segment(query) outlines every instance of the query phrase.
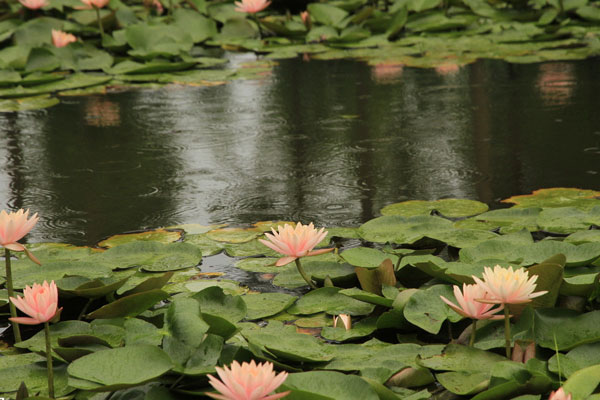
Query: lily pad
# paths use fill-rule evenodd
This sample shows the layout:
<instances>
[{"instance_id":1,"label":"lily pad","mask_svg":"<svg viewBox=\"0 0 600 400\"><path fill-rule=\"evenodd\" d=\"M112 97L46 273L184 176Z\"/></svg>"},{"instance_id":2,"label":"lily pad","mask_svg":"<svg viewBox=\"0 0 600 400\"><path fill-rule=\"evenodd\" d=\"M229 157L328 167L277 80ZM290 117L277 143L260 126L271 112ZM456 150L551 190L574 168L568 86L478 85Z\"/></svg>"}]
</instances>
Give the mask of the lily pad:
<instances>
[{"instance_id":1,"label":"lily pad","mask_svg":"<svg viewBox=\"0 0 600 400\"><path fill-rule=\"evenodd\" d=\"M341 314L358 315L367 315L373 310L374 305L357 300L339 293L340 288L332 287L323 287L312 291L297 300L295 304L288 308L287 312L291 314L312 314L323 311L335 315Z\"/></svg>"},{"instance_id":2,"label":"lily pad","mask_svg":"<svg viewBox=\"0 0 600 400\"><path fill-rule=\"evenodd\" d=\"M152 241L164 243L169 243L177 241L181 238L181 232L177 231L172 231L164 229L155 230L133 233L115 235L98 243L98 246L110 248L129 243L139 241Z\"/></svg>"},{"instance_id":3,"label":"lily pad","mask_svg":"<svg viewBox=\"0 0 600 400\"><path fill-rule=\"evenodd\" d=\"M285 397L291 400L326 399L367 400L380 400L377 394L366 381L357 376L344 374L332 371L310 371L312 372L291 373L277 391L278 392L290 390L292 392Z\"/></svg>"},{"instance_id":4,"label":"lily pad","mask_svg":"<svg viewBox=\"0 0 600 400\"><path fill-rule=\"evenodd\" d=\"M443 199L432 201L412 200L388 205L381 210L381 215L398 215L408 217L419 215L430 215L434 210L447 217L452 218L467 217L482 213L488 210L488 206L484 203L478 201L463 199Z\"/></svg>"},{"instance_id":5,"label":"lily pad","mask_svg":"<svg viewBox=\"0 0 600 400\"><path fill-rule=\"evenodd\" d=\"M359 227L359 233L363 239L374 242L381 243L390 242L400 244L411 244L427 236L433 232L438 232L453 229L452 222L442 218L431 216L416 216L407 218L400 216L382 216L369 221Z\"/></svg>"},{"instance_id":6,"label":"lily pad","mask_svg":"<svg viewBox=\"0 0 600 400\"><path fill-rule=\"evenodd\" d=\"M242 297L247 306L246 319L252 320L264 318L275 315L285 310L296 301L296 297L283 293L261 293L257 294L247 294Z\"/></svg>"},{"instance_id":7,"label":"lily pad","mask_svg":"<svg viewBox=\"0 0 600 400\"><path fill-rule=\"evenodd\" d=\"M595 206L599 205L600 192L598 191L573 188L550 188L535 190L532 194L515 196L502 200L502 202L516 204L516 207L574 207L582 209L590 209Z\"/></svg>"}]
</instances>

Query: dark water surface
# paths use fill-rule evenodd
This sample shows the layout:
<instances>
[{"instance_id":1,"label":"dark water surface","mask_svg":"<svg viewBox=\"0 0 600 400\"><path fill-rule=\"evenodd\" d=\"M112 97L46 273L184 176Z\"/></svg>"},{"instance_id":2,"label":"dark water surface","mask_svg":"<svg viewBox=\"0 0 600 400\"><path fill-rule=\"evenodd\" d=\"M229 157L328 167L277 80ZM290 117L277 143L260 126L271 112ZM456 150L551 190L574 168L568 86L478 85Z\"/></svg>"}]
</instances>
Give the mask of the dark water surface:
<instances>
[{"instance_id":1,"label":"dark water surface","mask_svg":"<svg viewBox=\"0 0 600 400\"><path fill-rule=\"evenodd\" d=\"M28 241L61 241L76 244L92 244L112 234L182 223L227 223L238 225L269 219L300 220L322 226L354 226L378 215L382 206L407 199L472 198L497 206L500 199L539 188L560 186L600 189L600 59L521 66L486 60L457 70L424 70L381 65L374 68L358 61L281 61L270 76L254 81L238 81L215 87L172 87L64 99L60 105L46 110L0 115L0 206L11 209L29 208L40 213L41 219Z\"/></svg>"}]
</instances>

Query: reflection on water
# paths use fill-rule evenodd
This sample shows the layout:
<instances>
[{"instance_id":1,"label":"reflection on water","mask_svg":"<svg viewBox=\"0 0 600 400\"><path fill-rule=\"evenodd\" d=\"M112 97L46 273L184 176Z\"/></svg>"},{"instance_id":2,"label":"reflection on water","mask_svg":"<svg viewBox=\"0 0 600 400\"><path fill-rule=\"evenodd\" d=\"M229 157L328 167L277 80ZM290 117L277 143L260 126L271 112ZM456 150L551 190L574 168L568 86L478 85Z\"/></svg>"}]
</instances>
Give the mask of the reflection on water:
<instances>
[{"instance_id":1,"label":"reflection on water","mask_svg":"<svg viewBox=\"0 0 600 400\"><path fill-rule=\"evenodd\" d=\"M47 110L0 115L0 203L8 209L30 208L42 217L29 240L92 244L111 234L187 222L243 224L268 219L300 220L326 226L357 225L377 215L382 206L402 200L456 197L479 199L496 206L499 199L543 187L560 186L599 189L600 117L597 108L600 83L595 79L599 60L528 65L483 61L465 67L445 66L436 70L405 68L397 64L370 65L355 61L282 60L272 73L261 80L237 81L223 86L196 88L170 87L65 99L60 105Z\"/></svg>"}]
</instances>

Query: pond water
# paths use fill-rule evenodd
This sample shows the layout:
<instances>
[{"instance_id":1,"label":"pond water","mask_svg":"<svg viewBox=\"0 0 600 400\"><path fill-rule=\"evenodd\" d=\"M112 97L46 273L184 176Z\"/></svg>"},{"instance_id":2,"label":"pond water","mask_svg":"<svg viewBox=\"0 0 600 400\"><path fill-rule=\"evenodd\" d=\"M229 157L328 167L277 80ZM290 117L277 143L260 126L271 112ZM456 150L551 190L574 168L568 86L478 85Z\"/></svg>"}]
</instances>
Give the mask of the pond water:
<instances>
[{"instance_id":1,"label":"pond water","mask_svg":"<svg viewBox=\"0 0 600 400\"><path fill-rule=\"evenodd\" d=\"M594 189L600 188L600 80L600 59L514 66L500 61L483 61L458 69L423 70L345 60L331 61L283 60L264 79L241 81L210 87L167 87L63 99L60 105L44 110L0 115L0 204L8 209L27 208L40 213L41 220L29 237L29 242L58 241L89 246L112 234L182 223L225 223L241 225L262 220L298 220L322 226L355 226L377 215L384 205L409 199L470 198L498 207L500 199L545 187L576 187ZM232 56L232 62L254 59L252 55Z\"/></svg>"}]
</instances>

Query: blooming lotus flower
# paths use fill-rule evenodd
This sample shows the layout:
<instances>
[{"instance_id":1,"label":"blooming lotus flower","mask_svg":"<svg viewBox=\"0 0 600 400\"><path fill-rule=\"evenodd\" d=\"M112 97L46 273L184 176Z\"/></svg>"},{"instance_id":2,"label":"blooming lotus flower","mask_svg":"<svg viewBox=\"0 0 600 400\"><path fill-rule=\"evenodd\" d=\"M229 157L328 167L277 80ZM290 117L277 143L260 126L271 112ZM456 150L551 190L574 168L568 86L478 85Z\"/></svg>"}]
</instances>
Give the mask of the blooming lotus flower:
<instances>
[{"instance_id":1,"label":"blooming lotus flower","mask_svg":"<svg viewBox=\"0 0 600 400\"><path fill-rule=\"evenodd\" d=\"M10 297L10 301L20 310L30 317L18 317L8 318L12 321L21 324L34 325L44 323L53 319L57 313L58 295L57 287L53 280L49 285L45 280L42 285L34 283L32 287L26 286L23 293L24 297Z\"/></svg>"},{"instance_id":2,"label":"blooming lotus flower","mask_svg":"<svg viewBox=\"0 0 600 400\"><path fill-rule=\"evenodd\" d=\"M454 284L454 295L459 305L458 306L444 297L445 296L440 296L443 301L455 311L462 316L473 319L502 319L505 317L501 315L493 315L498 311L502 310L504 306L501 306L493 309L494 304L485 304L476 300L489 298L489 294L483 286L476 284L463 284L463 289L462 294L459 287Z\"/></svg>"},{"instance_id":3,"label":"blooming lotus flower","mask_svg":"<svg viewBox=\"0 0 600 400\"><path fill-rule=\"evenodd\" d=\"M262 0L243 0L237 1L235 3L236 6L235 11L249 13L253 14L261 11L270 5L271 3L270 1Z\"/></svg>"},{"instance_id":4,"label":"blooming lotus flower","mask_svg":"<svg viewBox=\"0 0 600 400\"><path fill-rule=\"evenodd\" d=\"M74 35L58 30L56 30L52 29L52 41L54 46L58 48L63 47L64 47L70 43L76 41L77 39Z\"/></svg>"},{"instance_id":5,"label":"blooming lotus flower","mask_svg":"<svg viewBox=\"0 0 600 400\"><path fill-rule=\"evenodd\" d=\"M343 325L346 330L350 330L351 328L351 316L347 314L339 314L341 315L334 316L333 319L333 324L334 328L337 327L339 321Z\"/></svg>"},{"instance_id":6,"label":"blooming lotus flower","mask_svg":"<svg viewBox=\"0 0 600 400\"><path fill-rule=\"evenodd\" d=\"M266 233L267 240L259 239L262 244L286 256L281 258L276 262L276 266L281 266L289 263L301 257L310 256L326 253L333 250L333 248L323 249L312 251L313 248L326 237L327 233L322 227L318 232L312 223L308 225L303 225L299 222L294 228L286 223L283 227L278 225L278 231L272 228L272 234Z\"/></svg>"},{"instance_id":7,"label":"blooming lotus flower","mask_svg":"<svg viewBox=\"0 0 600 400\"><path fill-rule=\"evenodd\" d=\"M558 390L554 391L552 391L549 397L549 400L572 400L572 394L569 393L567 396L562 386Z\"/></svg>"},{"instance_id":8,"label":"blooming lotus flower","mask_svg":"<svg viewBox=\"0 0 600 400\"><path fill-rule=\"evenodd\" d=\"M16 212L12 212L8 213L4 210L0 211L0 246L10 250L19 251L26 251L25 247L17 241L23 237L32 229L39 219L37 213L28 219L29 210L25 211L21 209Z\"/></svg>"},{"instance_id":9,"label":"blooming lotus flower","mask_svg":"<svg viewBox=\"0 0 600 400\"><path fill-rule=\"evenodd\" d=\"M49 5L48 1L46 0L19 0L20 3L26 8L34 10L39 9L48 5Z\"/></svg>"},{"instance_id":10,"label":"blooming lotus flower","mask_svg":"<svg viewBox=\"0 0 600 400\"><path fill-rule=\"evenodd\" d=\"M547 291L534 292L536 285L537 275L530 277L524 268L513 271L512 267L506 268L496 265L493 270L488 267L484 267L483 281L473 275L473 278L476 283L482 286L489 294L489 298L482 298L478 300L485 303L520 304L529 302L534 298L544 295Z\"/></svg>"},{"instance_id":11,"label":"blooming lotus flower","mask_svg":"<svg viewBox=\"0 0 600 400\"><path fill-rule=\"evenodd\" d=\"M215 367L221 381L209 374L209 383L221 394L209 393L205 393L210 397L222 400L274 400L279 399L289 394L289 391L270 395L268 394L272 392L284 382L287 377L287 372L283 372L276 374L273 370L273 364L269 362L256 364L253 359L250 363L244 362L240 365L237 361L234 361L229 368L225 367L223 368Z\"/></svg>"},{"instance_id":12,"label":"blooming lotus flower","mask_svg":"<svg viewBox=\"0 0 600 400\"><path fill-rule=\"evenodd\" d=\"M109 2L111 0L80 0L87 6L84 8L102 8L106 6Z\"/></svg>"}]
</instances>

